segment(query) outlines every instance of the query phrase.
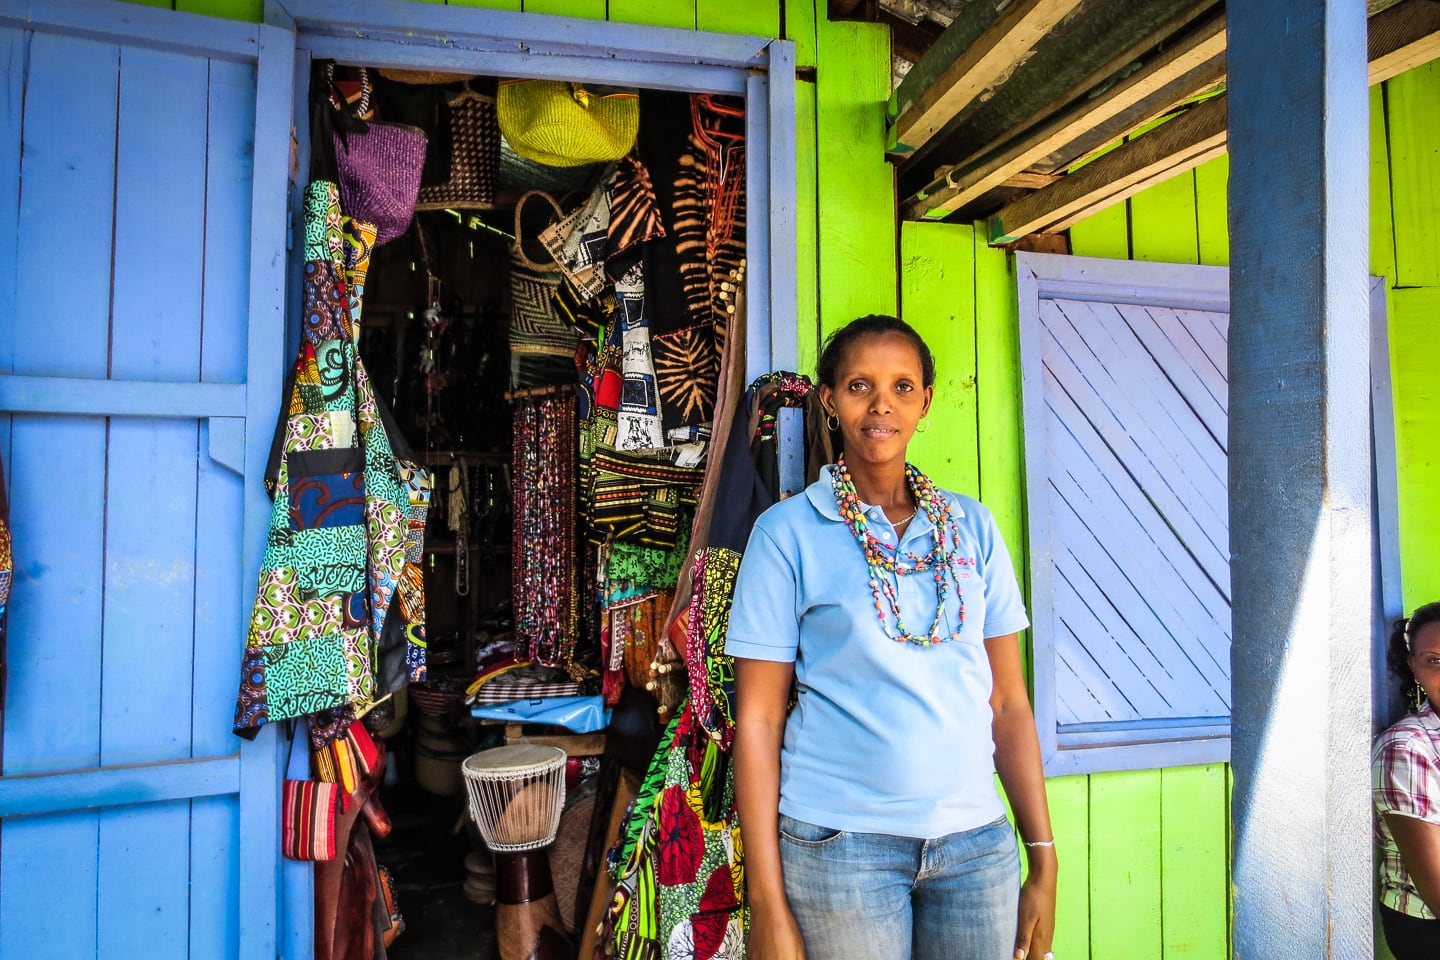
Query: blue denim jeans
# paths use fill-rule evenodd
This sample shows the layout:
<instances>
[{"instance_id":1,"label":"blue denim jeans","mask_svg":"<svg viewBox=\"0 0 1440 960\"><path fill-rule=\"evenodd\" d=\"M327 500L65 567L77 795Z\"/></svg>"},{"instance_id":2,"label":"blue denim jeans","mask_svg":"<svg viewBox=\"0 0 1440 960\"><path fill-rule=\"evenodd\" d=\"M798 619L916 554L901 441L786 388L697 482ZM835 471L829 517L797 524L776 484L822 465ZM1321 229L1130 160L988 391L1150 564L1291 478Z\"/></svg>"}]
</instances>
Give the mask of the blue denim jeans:
<instances>
[{"instance_id":1,"label":"blue denim jeans","mask_svg":"<svg viewBox=\"0 0 1440 960\"><path fill-rule=\"evenodd\" d=\"M780 847L786 896L805 943L807 960L1009 960L1013 957L1019 890L1019 856L1014 832L1004 817L982 827L929 840L840 831L800 821L782 814L779 819Z\"/></svg>"}]
</instances>

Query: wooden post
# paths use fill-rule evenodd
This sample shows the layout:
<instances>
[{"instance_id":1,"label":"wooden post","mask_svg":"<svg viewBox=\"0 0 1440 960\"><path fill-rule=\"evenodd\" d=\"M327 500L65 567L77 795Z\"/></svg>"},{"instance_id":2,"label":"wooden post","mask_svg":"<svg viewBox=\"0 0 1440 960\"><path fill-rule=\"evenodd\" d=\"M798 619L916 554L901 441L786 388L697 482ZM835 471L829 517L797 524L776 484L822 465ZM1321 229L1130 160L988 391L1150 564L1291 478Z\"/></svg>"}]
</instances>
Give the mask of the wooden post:
<instances>
[{"instance_id":1,"label":"wooden post","mask_svg":"<svg viewBox=\"0 0 1440 960\"><path fill-rule=\"evenodd\" d=\"M1234 960L1372 958L1372 863L1369 791L1369 653L1372 561L1368 431L1368 119L1365 6L1352 0L1255 0L1228 6L1231 283L1229 467L1233 601Z\"/></svg>"}]
</instances>

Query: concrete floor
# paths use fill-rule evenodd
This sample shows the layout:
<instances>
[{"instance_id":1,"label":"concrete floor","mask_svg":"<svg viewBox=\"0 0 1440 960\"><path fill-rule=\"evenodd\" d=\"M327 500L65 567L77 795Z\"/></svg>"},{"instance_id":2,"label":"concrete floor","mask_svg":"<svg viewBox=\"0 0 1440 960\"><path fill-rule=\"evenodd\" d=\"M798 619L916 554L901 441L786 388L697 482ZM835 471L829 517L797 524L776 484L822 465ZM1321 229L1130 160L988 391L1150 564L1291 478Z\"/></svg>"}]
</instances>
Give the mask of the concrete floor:
<instances>
[{"instance_id":1,"label":"concrete floor","mask_svg":"<svg viewBox=\"0 0 1440 960\"><path fill-rule=\"evenodd\" d=\"M376 845L377 860L392 871L405 930L388 950L389 960L495 960L498 956L495 940L494 908L473 903L461 890L466 877L464 857L472 848L468 831L454 832L464 811L462 798L438 797L410 784L386 789L382 798L395 826L390 836Z\"/></svg>"}]
</instances>

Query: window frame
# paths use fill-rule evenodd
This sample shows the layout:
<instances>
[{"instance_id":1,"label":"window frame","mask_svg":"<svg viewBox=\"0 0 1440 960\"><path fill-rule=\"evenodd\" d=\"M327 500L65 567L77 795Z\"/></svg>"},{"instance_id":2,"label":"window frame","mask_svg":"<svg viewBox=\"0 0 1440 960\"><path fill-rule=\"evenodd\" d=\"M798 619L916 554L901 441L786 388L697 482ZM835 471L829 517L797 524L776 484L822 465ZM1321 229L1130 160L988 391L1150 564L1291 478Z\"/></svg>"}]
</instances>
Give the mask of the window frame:
<instances>
[{"instance_id":1,"label":"window frame","mask_svg":"<svg viewBox=\"0 0 1440 960\"><path fill-rule=\"evenodd\" d=\"M1230 754L1230 718L1147 718L1109 723L1061 725L1058 719L1053 591L1050 519L1043 505L1047 503L1046 434L1038 418L1046 416L1040 343L1040 301L1058 299L1153 306L1229 313L1229 268L1041 254L1017 253L1022 407L1024 425L1032 626L1031 633L1035 715L1046 776L1157 768L1228 761Z\"/></svg>"}]
</instances>

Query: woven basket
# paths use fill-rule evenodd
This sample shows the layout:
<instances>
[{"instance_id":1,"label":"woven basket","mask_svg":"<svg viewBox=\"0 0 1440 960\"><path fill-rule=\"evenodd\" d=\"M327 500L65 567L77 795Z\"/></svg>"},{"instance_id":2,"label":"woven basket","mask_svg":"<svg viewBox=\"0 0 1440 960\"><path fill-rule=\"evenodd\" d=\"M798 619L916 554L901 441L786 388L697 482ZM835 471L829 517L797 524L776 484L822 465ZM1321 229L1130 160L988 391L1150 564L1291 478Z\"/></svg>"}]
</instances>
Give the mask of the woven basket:
<instances>
[{"instance_id":1,"label":"woven basket","mask_svg":"<svg viewBox=\"0 0 1440 960\"><path fill-rule=\"evenodd\" d=\"M447 718L463 706L465 699L465 692L463 688L453 689L423 684L412 684L408 687L409 699L421 713L438 718Z\"/></svg>"},{"instance_id":2,"label":"woven basket","mask_svg":"<svg viewBox=\"0 0 1440 960\"><path fill-rule=\"evenodd\" d=\"M449 180L443 184L420 187L415 210L454 209L490 209L496 206L495 192L500 162L501 138L496 116L495 98L475 92L468 83L449 101L452 150Z\"/></svg>"}]
</instances>

